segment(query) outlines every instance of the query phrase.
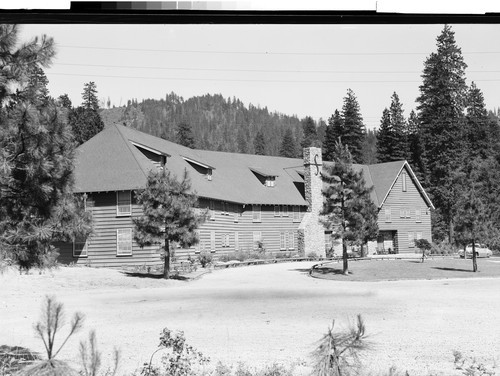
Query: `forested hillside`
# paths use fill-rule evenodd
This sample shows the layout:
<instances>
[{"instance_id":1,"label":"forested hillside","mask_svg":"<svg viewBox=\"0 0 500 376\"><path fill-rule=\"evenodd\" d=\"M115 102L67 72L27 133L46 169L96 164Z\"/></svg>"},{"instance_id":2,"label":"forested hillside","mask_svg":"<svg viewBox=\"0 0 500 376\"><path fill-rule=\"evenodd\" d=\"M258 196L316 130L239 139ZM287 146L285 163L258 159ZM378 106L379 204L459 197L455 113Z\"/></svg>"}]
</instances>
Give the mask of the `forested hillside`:
<instances>
[{"instance_id":1,"label":"forested hillside","mask_svg":"<svg viewBox=\"0 0 500 376\"><path fill-rule=\"evenodd\" d=\"M255 153L254 141L259 131L263 132L265 143L265 155L279 155L283 137L289 128L292 132L295 144L299 146L303 135L301 120L296 117L268 111L267 107L262 108L251 105L246 106L237 98L224 98L221 94L192 97L186 100L174 93L166 94L164 100L149 99L139 102L130 99L126 107L103 109L101 115L105 124L117 123L126 125L144 132L176 142L176 129L180 123L187 123L191 128L195 140L196 148L212 150L247 153Z\"/></svg>"}]
</instances>

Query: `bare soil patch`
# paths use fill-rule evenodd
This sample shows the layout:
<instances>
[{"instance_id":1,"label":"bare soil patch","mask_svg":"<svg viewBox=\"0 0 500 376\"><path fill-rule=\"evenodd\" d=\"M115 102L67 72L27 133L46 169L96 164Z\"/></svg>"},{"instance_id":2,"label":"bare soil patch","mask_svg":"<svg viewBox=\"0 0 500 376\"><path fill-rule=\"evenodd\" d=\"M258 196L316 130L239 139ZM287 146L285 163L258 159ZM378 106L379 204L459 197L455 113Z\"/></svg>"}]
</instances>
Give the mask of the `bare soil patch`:
<instances>
[{"instance_id":1,"label":"bare soil patch","mask_svg":"<svg viewBox=\"0 0 500 376\"><path fill-rule=\"evenodd\" d=\"M500 278L463 278L366 282L333 281L309 277L308 270L315 262L298 262L225 269L210 273L190 282L128 276L115 269L63 268L42 274L20 275L12 271L0 276L0 345L21 346L43 354L43 345L35 338L32 326L39 316L41 302L46 294L54 295L65 304L68 319L75 310L86 314L85 330L61 352L60 359L75 360L79 339L85 339L90 329L95 329L101 351L110 358L115 345L122 351L122 375L141 366L156 348L159 334L164 327L184 331L188 342L213 360L234 363L242 361L256 367L277 361L285 364L307 362L315 343L335 318L338 326L345 327L359 312L364 317L373 348L364 358L364 363L375 375L387 371L393 365L414 375L445 375L462 374L453 368L453 349L490 363L500 352ZM396 270L404 264L397 261L383 261ZM479 266L481 272L487 263L493 261L481 260ZM402 278L406 269L399 269ZM449 271L436 269L443 274Z\"/></svg>"}]
</instances>

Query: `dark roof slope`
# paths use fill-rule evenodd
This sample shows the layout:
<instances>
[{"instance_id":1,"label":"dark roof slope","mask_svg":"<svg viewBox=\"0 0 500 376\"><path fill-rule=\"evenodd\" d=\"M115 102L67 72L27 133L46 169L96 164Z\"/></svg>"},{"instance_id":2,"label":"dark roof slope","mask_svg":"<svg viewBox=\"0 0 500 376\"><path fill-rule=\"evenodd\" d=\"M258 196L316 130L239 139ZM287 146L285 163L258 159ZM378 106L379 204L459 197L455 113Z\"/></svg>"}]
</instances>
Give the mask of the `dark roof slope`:
<instances>
[{"instance_id":1,"label":"dark roof slope","mask_svg":"<svg viewBox=\"0 0 500 376\"><path fill-rule=\"evenodd\" d=\"M76 192L92 192L139 189L145 187L147 174L156 167L132 143L139 144L168 155L166 168L177 176L181 176L187 170L191 180L193 189L199 196L219 200L249 204L262 204L307 205L299 187L304 182L301 174L304 170L302 159L232 153L190 149L181 145L120 125L109 125L104 130L82 145L77 150L75 169L76 185ZM373 202L380 207L402 168L406 165L411 170L405 160L373 165L354 165L355 169L362 171L367 185L375 187L371 194ZM275 177L275 187L265 187L253 172ZM213 168L211 181L193 166L193 161ZM416 181L431 206L430 201Z\"/></svg>"}]
</instances>

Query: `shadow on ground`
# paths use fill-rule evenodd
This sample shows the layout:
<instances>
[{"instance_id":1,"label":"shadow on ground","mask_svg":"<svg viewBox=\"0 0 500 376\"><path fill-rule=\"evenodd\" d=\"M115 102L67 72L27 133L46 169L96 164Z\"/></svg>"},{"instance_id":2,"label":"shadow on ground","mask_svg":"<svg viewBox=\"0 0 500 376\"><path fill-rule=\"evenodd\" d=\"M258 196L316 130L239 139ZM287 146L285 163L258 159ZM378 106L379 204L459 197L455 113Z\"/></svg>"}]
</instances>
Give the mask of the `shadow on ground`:
<instances>
[{"instance_id":1,"label":"shadow on ground","mask_svg":"<svg viewBox=\"0 0 500 376\"><path fill-rule=\"evenodd\" d=\"M445 267L431 267L434 269L446 271L456 272L454 271L465 272L474 272L470 269L453 268Z\"/></svg>"},{"instance_id":2,"label":"shadow on ground","mask_svg":"<svg viewBox=\"0 0 500 376\"><path fill-rule=\"evenodd\" d=\"M161 279L163 278L163 274L159 273L136 272L129 272L126 271L122 272L125 276L132 277L142 278L157 279ZM171 275L169 279L179 280L183 281L187 281L191 278L185 276L177 275Z\"/></svg>"}]
</instances>

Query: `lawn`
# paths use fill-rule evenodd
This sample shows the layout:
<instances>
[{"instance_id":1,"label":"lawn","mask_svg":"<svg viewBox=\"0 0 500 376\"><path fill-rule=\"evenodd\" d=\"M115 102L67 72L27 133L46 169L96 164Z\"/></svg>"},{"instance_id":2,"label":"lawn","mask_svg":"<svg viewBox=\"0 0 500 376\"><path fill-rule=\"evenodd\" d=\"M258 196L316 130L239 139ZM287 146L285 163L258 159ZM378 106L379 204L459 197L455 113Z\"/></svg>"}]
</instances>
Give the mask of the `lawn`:
<instances>
[{"instance_id":1,"label":"lawn","mask_svg":"<svg viewBox=\"0 0 500 376\"><path fill-rule=\"evenodd\" d=\"M349 275L347 276L342 274L342 260L326 263L314 269L312 276L319 278L343 281L381 281L435 279L464 278L500 277L500 258L484 258L478 259L478 272L474 273L472 270L472 259L444 258L429 258L422 263L419 259L411 260L379 260L375 259L369 260L349 261Z\"/></svg>"}]
</instances>

